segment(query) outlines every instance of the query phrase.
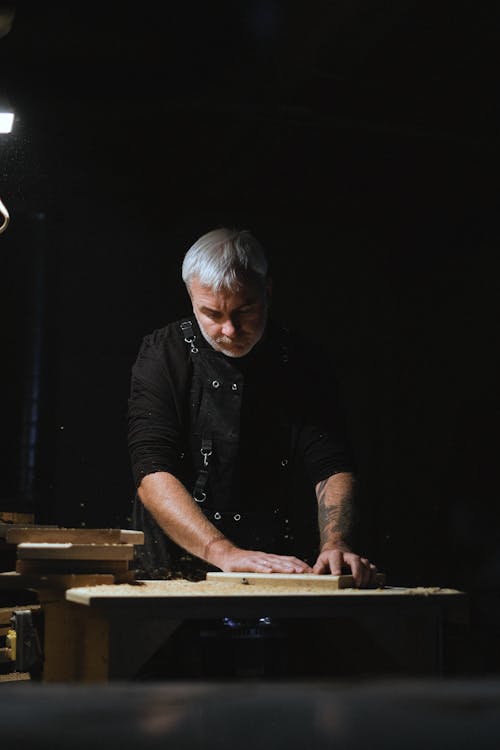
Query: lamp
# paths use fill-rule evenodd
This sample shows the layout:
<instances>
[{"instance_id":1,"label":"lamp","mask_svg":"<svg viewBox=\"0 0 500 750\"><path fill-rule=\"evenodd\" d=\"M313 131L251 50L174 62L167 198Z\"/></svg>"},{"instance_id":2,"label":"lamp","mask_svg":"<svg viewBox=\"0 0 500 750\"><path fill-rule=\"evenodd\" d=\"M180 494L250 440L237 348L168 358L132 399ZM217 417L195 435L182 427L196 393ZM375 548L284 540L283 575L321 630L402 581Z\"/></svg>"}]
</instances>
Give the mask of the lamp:
<instances>
[{"instance_id":1,"label":"lamp","mask_svg":"<svg viewBox=\"0 0 500 750\"><path fill-rule=\"evenodd\" d=\"M14 119L14 114L13 109L8 101L5 96L0 94L0 133L10 133L12 130Z\"/></svg>"}]
</instances>

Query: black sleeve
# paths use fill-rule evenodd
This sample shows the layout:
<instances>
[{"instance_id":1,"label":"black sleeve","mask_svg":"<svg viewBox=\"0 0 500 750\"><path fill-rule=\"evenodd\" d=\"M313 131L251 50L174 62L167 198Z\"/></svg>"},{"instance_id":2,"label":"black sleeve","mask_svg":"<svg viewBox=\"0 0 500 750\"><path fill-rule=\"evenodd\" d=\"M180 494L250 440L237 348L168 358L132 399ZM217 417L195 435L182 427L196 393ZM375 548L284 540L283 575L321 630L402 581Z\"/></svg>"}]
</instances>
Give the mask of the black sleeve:
<instances>
[{"instance_id":1,"label":"black sleeve","mask_svg":"<svg viewBox=\"0 0 500 750\"><path fill-rule=\"evenodd\" d=\"M304 462L306 471L313 485L339 472L356 472L355 460L348 433L345 411L343 406L339 384L330 360L325 354L315 349L302 349L299 354L300 368L300 379L297 391L300 401L300 419L297 443L297 449Z\"/></svg>"},{"instance_id":2,"label":"black sleeve","mask_svg":"<svg viewBox=\"0 0 500 750\"><path fill-rule=\"evenodd\" d=\"M132 369L131 387L128 405L128 441L133 475L137 487L145 475L164 470L181 479L181 458L183 450L182 405L182 383L186 381L189 364L182 349L176 348L176 341L170 330L162 329L144 338L136 361Z\"/></svg>"}]
</instances>

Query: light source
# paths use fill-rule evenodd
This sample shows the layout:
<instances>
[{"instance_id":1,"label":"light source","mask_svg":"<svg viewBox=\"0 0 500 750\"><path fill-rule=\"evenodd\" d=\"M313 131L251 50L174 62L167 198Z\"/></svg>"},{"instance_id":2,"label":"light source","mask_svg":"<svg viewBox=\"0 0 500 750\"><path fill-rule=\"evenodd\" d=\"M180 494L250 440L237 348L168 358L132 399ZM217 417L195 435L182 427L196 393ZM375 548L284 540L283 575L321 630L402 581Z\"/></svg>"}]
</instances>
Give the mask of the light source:
<instances>
[{"instance_id":1,"label":"light source","mask_svg":"<svg viewBox=\"0 0 500 750\"><path fill-rule=\"evenodd\" d=\"M10 133L12 130L14 119L14 114L13 110L5 96L0 94L0 133Z\"/></svg>"}]
</instances>

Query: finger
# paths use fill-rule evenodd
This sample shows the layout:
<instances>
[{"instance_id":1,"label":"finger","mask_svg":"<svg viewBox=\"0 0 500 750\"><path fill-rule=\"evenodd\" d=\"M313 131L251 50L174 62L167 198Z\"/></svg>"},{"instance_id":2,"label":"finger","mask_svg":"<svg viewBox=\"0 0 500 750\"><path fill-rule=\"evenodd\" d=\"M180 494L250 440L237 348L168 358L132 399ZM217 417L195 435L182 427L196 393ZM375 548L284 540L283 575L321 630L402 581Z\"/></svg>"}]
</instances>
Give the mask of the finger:
<instances>
[{"instance_id":1,"label":"finger","mask_svg":"<svg viewBox=\"0 0 500 750\"><path fill-rule=\"evenodd\" d=\"M343 556L341 552L333 552L328 555L328 564L330 571L331 575L339 576L342 575L342 570Z\"/></svg>"},{"instance_id":2,"label":"finger","mask_svg":"<svg viewBox=\"0 0 500 750\"><path fill-rule=\"evenodd\" d=\"M364 567L358 557L354 555L349 555L349 559L346 561L350 566L354 581L355 586L361 588L363 585L363 571Z\"/></svg>"},{"instance_id":3,"label":"finger","mask_svg":"<svg viewBox=\"0 0 500 750\"><path fill-rule=\"evenodd\" d=\"M294 557L274 555L270 555L269 557L272 558L273 564L285 566L285 572L298 573L303 573L312 572L312 568L305 562L299 559Z\"/></svg>"},{"instance_id":4,"label":"finger","mask_svg":"<svg viewBox=\"0 0 500 750\"><path fill-rule=\"evenodd\" d=\"M376 580L377 568L375 565L365 558L361 558L364 567L363 582L363 587L374 587L376 584Z\"/></svg>"},{"instance_id":5,"label":"finger","mask_svg":"<svg viewBox=\"0 0 500 750\"><path fill-rule=\"evenodd\" d=\"M342 574L342 568L341 555L338 553L323 553L318 559L313 569L313 572L317 572L339 576Z\"/></svg>"},{"instance_id":6,"label":"finger","mask_svg":"<svg viewBox=\"0 0 500 750\"><path fill-rule=\"evenodd\" d=\"M344 557L345 562L350 566L356 587L365 588L369 586L371 581L371 572L369 560L367 558L363 558L353 553L346 553Z\"/></svg>"},{"instance_id":7,"label":"finger","mask_svg":"<svg viewBox=\"0 0 500 750\"><path fill-rule=\"evenodd\" d=\"M322 557L319 557L316 562L312 569L313 574L324 574L327 570L327 565L328 564L323 561Z\"/></svg>"},{"instance_id":8,"label":"finger","mask_svg":"<svg viewBox=\"0 0 500 750\"><path fill-rule=\"evenodd\" d=\"M374 564L370 564L370 585L375 588L378 584L377 583L376 577L378 572L377 568Z\"/></svg>"},{"instance_id":9,"label":"finger","mask_svg":"<svg viewBox=\"0 0 500 750\"><path fill-rule=\"evenodd\" d=\"M361 578L360 587L365 588L369 586L371 581L371 575L370 564L368 559L363 557L359 557L360 565L360 574Z\"/></svg>"},{"instance_id":10,"label":"finger","mask_svg":"<svg viewBox=\"0 0 500 750\"><path fill-rule=\"evenodd\" d=\"M273 572L273 570L272 566L267 563L258 563L253 566L253 572L265 573L269 573Z\"/></svg>"},{"instance_id":11,"label":"finger","mask_svg":"<svg viewBox=\"0 0 500 750\"><path fill-rule=\"evenodd\" d=\"M270 562L271 567L273 572L278 572L286 574L294 574L297 572L294 566L289 563L282 561L278 559Z\"/></svg>"}]
</instances>

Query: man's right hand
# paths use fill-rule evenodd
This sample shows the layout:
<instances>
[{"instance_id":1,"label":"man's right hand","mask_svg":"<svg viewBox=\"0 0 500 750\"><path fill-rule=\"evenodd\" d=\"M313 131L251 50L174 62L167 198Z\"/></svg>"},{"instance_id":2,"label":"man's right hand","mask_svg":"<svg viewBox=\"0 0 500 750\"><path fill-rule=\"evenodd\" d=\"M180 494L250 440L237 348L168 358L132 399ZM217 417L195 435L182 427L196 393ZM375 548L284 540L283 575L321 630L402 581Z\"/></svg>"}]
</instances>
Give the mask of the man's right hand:
<instances>
[{"instance_id":1,"label":"man's right hand","mask_svg":"<svg viewBox=\"0 0 500 750\"><path fill-rule=\"evenodd\" d=\"M295 557L266 553L261 551L247 550L236 547L225 539L217 540L212 546L210 562L225 572L284 573L292 574L299 573L312 573L312 568L305 562Z\"/></svg>"}]
</instances>

